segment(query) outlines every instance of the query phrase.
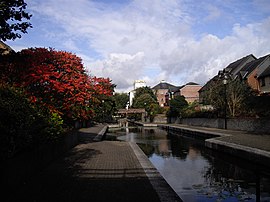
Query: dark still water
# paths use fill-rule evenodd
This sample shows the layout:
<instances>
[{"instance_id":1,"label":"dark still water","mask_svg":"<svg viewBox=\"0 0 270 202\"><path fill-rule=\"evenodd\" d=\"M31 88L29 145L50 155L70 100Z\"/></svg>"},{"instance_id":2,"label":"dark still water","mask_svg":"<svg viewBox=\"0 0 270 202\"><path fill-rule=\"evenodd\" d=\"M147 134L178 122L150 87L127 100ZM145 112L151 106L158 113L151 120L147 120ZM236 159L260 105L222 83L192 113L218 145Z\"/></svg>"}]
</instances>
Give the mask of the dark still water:
<instances>
[{"instance_id":1,"label":"dark still water","mask_svg":"<svg viewBox=\"0 0 270 202\"><path fill-rule=\"evenodd\" d=\"M108 136L116 136L118 140L136 142L148 157L152 163L175 191L180 196L184 202L211 201L257 201L270 202L270 170L243 160L234 158L230 156L205 148L203 140L197 140L173 134L169 134L165 131L157 128L144 128L129 128L118 130L110 130Z\"/></svg>"}]
</instances>

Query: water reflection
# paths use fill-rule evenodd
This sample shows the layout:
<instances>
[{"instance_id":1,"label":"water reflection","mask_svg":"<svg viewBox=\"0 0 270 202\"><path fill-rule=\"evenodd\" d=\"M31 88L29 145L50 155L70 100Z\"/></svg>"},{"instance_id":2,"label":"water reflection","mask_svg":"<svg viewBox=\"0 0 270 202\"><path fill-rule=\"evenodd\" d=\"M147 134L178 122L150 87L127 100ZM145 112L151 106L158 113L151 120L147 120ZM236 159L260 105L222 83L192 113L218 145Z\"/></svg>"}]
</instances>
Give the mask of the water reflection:
<instances>
[{"instance_id":1,"label":"water reflection","mask_svg":"<svg viewBox=\"0 0 270 202\"><path fill-rule=\"evenodd\" d=\"M180 197L185 201L191 202L194 201L270 201L270 175L268 169L224 154L215 152L204 147L204 140L196 140L169 134L165 131L158 129L138 128L140 129L129 129L125 135L119 133L118 139L126 141L136 142L143 150L150 160Z\"/></svg>"}]
</instances>

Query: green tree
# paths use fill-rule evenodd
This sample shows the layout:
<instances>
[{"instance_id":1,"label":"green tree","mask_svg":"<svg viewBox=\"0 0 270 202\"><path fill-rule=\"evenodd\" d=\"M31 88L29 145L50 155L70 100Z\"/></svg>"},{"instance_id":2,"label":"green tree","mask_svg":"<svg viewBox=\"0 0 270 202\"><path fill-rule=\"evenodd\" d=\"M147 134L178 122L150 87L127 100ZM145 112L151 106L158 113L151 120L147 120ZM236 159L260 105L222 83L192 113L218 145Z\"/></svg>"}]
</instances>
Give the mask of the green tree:
<instances>
[{"instance_id":1,"label":"green tree","mask_svg":"<svg viewBox=\"0 0 270 202\"><path fill-rule=\"evenodd\" d=\"M173 117L177 117L181 116L182 112L186 109L187 106L188 108L188 102L186 101L184 96L174 96L174 98L173 99L169 101L169 105L170 107L168 112L168 116Z\"/></svg>"},{"instance_id":2,"label":"green tree","mask_svg":"<svg viewBox=\"0 0 270 202\"><path fill-rule=\"evenodd\" d=\"M140 87L142 88L137 88L135 91L134 100L135 100L139 97L144 94L148 94L156 101L157 101L157 97L156 96L150 87Z\"/></svg>"},{"instance_id":3,"label":"green tree","mask_svg":"<svg viewBox=\"0 0 270 202\"><path fill-rule=\"evenodd\" d=\"M151 103L150 106L150 112L149 117L150 115L150 121L152 122L154 118L157 114L159 114L163 113L163 108L161 108L159 104L156 102L155 103Z\"/></svg>"},{"instance_id":4,"label":"green tree","mask_svg":"<svg viewBox=\"0 0 270 202\"><path fill-rule=\"evenodd\" d=\"M122 109L126 107L128 100L129 102L129 97L127 93L115 93L113 96L115 102L116 108L117 109Z\"/></svg>"},{"instance_id":5,"label":"green tree","mask_svg":"<svg viewBox=\"0 0 270 202\"><path fill-rule=\"evenodd\" d=\"M4 83L0 82L0 132L0 160L9 158L13 156L17 153L27 148L32 147L38 144L57 140L63 136L65 131L63 127L63 121L60 116L56 113L50 112L48 109L34 103L31 103L25 91L19 88L12 87Z\"/></svg>"},{"instance_id":6,"label":"green tree","mask_svg":"<svg viewBox=\"0 0 270 202\"><path fill-rule=\"evenodd\" d=\"M151 122L154 119L155 115L161 112L162 111L158 103L151 95L147 93L143 93L145 94L142 94L133 101L133 107L136 108L143 108L145 109L147 113L147 117L149 117Z\"/></svg>"},{"instance_id":7,"label":"green tree","mask_svg":"<svg viewBox=\"0 0 270 202\"><path fill-rule=\"evenodd\" d=\"M142 88L137 88L135 91L134 100L133 98L133 103L132 107L137 108L143 108L145 109L147 113L147 117L151 119L149 120L152 121L157 113L162 113L162 110L157 101L157 97L156 96L150 87L140 87Z\"/></svg>"},{"instance_id":8,"label":"green tree","mask_svg":"<svg viewBox=\"0 0 270 202\"><path fill-rule=\"evenodd\" d=\"M6 41L7 40L14 40L17 38L21 38L21 34L18 32L27 33L27 29L32 27L31 23L27 22L29 21L32 15L27 13L25 10L27 5L24 1L25 0L0 0L0 40Z\"/></svg>"},{"instance_id":9,"label":"green tree","mask_svg":"<svg viewBox=\"0 0 270 202\"><path fill-rule=\"evenodd\" d=\"M95 115L94 120L98 122L108 122L112 121L113 118L112 118L116 110L117 110L116 107L114 99L112 96L101 95L97 97L97 105L94 109L94 111Z\"/></svg>"},{"instance_id":10,"label":"green tree","mask_svg":"<svg viewBox=\"0 0 270 202\"><path fill-rule=\"evenodd\" d=\"M242 81L239 79L229 79L225 87L221 80L217 81L210 89L208 93L208 98L209 102L213 107L219 111L219 114L223 116L224 114L225 105L226 103L227 114L233 117L249 113L250 109L248 106L248 102L251 97L253 94L253 92L249 86L246 81ZM225 89L226 91L226 96L225 93Z\"/></svg>"},{"instance_id":11,"label":"green tree","mask_svg":"<svg viewBox=\"0 0 270 202\"><path fill-rule=\"evenodd\" d=\"M150 104L158 102L150 95L151 94L146 93L142 94L135 99L134 97L133 103L133 107L136 108L143 108L147 111L150 112Z\"/></svg>"}]
</instances>

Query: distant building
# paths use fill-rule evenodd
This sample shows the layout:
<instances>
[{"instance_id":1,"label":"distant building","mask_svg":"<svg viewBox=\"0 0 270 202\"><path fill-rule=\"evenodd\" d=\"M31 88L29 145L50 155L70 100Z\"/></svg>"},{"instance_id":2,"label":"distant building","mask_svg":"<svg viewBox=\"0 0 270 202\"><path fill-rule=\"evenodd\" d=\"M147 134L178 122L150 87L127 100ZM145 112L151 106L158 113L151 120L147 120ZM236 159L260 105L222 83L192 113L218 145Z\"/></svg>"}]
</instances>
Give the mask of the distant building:
<instances>
[{"instance_id":1,"label":"distant building","mask_svg":"<svg viewBox=\"0 0 270 202\"><path fill-rule=\"evenodd\" d=\"M251 54L246 56L231 63L226 67L223 69L231 75L232 79L236 79L245 80L248 84L254 91L258 92L258 95L270 95L270 74L269 76L270 70L270 54L264 56L257 59L254 55ZM205 104L203 98L206 97L207 92L210 90L211 86L215 85L215 81L216 83L220 79L217 74L210 80L199 90L200 98L200 102Z\"/></svg>"},{"instance_id":2,"label":"distant building","mask_svg":"<svg viewBox=\"0 0 270 202\"><path fill-rule=\"evenodd\" d=\"M268 95L269 97L270 93L270 65L258 76L258 80L260 85L260 94L263 95Z\"/></svg>"},{"instance_id":3,"label":"distant building","mask_svg":"<svg viewBox=\"0 0 270 202\"><path fill-rule=\"evenodd\" d=\"M262 72L264 72L266 68L270 65L270 61L269 59L270 55L267 55L260 58L254 60L246 64L237 75L241 80L246 80L250 87L254 90L260 94L260 85L258 79Z\"/></svg>"},{"instance_id":4,"label":"distant building","mask_svg":"<svg viewBox=\"0 0 270 202\"><path fill-rule=\"evenodd\" d=\"M161 107L168 106L169 102L169 100L174 98L174 96L180 95L184 96L186 101L189 103L191 103L195 101L199 101L199 92L198 92L201 88L202 86L196 83L192 82L190 82L182 86L175 86L171 84L167 83L163 80L161 82L152 88L152 89L157 97L159 104Z\"/></svg>"},{"instance_id":5,"label":"distant building","mask_svg":"<svg viewBox=\"0 0 270 202\"><path fill-rule=\"evenodd\" d=\"M143 80L135 80L133 85L134 87L134 89L133 90L129 92L129 105L130 107L133 103L133 99L135 95L135 91L137 88L146 87L146 82Z\"/></svg>"},{"instance_id":6,"label":"distant building","mask_svg":"<svg viewBox=\"0 0 270 202\"><path fill-rule=\"evenodd\" d=\"M184 96L186 101L189 103L192 103L196 101L199 102L199 91L202 87L202 86L198 84L193 82L190 82L186 84L179 89L180 91L180 95Z\"/></svg>"},{"instance_id":7,"label":"distant building","mask_svg":"<svg viewBox=\"0 0 270 202\"><path fill-rule=\"evenodd\" d=\"M257 73L256 78L258 80L259 88L259 94L262 95L270 95L270 54L267 55L261 58L261 64L260 62L256 68L258 69L256 73ZM260 59L259 57L258 61Z\"/></svg>"},{"instance_id":8,"label":"distant building","mask_svg":"<svg viewBox=\"0 0 270 202\"><path fill-rule=\"evenodd\" d=\"M168 104L168 100L169 96L173 97L173 94L178 91L180 87L175 86L166 82L163 79L161 82L152 88L153 91L157 98L158 102L161 107L167 106Z\"/></svg>"},{"instance_id":9,"label":"distant building","mask_svg":"<svg viewBox=\"0 0 270 202\"><path fill-rule=\"evenodd\" d=\"M240 73L246 65L247 64L257 59L254 55L250 54L251 55L248 55L231 63L226 67L225 68L226 72L228 72L234 77Z\"/></svg>"},{"instance_id":10,"label":"distant building","mask_svg":"<svg viewBox=\"0 0 270 202\"><path fill-rule=\"evenodd\" d=\"M242 74L243 74L243 70L247 64L257 59L254 55L250 54L231 63L226 67L223 69L227 72L234 78L240 77L238 76ZM205 104L205 102L204 98L205 98L207 93L214 84L219 81L219 77L220 76L216 75L206 83L199 91L199 98L200 102Z\"/></svg>"},{"instance_id":11,"label":"distant building","mask_svg":"<svg viewBox=\"0 0 270 202\"><path fill-rule=\"evenodd\" d=\"M146 82L143 80L135 80L134 83L134 90L138 88L145 87L146 87Z\"/></svg>"}]
</instances>

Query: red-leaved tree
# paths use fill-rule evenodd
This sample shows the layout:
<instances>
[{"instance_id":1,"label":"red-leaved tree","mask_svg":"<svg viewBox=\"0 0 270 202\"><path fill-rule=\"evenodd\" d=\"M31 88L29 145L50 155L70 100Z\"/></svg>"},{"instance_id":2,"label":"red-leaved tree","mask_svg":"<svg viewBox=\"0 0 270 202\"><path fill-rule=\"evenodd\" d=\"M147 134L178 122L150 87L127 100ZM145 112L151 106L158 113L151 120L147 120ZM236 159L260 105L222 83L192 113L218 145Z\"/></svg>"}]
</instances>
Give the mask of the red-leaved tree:
<instances>
[{"instance_id":1,"label":"red-leaved tree","mask_svg":"<svg viewBox=\"0 0 270 202\"><path fill-rule=\"evenodd\" d=\"M71 120L89 120L93 115L96 96L101 94L109 96L112 95L114 86L109 79L92 77L87 74L82 64L81 58L80 58L73 54L63 51L57 51L53 49L39 48L30 48L17 53L4 61L6 62L1 62L0 70L2 79L6 82L11 83L24 88L28 92L29 96L32 101L49 108L52 111L59 113L64 119Z\"/></svg>"}]
</instances>

